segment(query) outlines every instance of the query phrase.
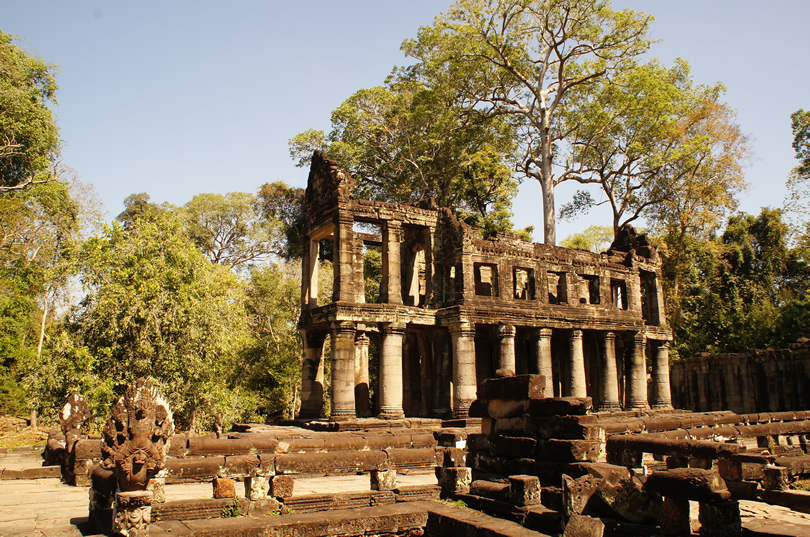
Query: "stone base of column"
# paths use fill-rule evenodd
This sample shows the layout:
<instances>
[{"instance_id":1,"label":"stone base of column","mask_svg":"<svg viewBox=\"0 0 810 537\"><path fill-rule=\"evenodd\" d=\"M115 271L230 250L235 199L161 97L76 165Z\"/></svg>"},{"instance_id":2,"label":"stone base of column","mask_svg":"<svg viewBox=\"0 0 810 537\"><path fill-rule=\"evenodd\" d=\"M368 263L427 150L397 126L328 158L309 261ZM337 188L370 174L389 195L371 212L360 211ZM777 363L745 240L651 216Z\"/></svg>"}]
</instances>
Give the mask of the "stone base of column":
<instances>
[{"instance_id":1,"label":"stone base of column","mask_svg":"<svg viewBox=\"0 0 810 537\"><path fill-rule=\"evenodd\" d=\"M401 419L405 417L402 409L390 408L383 408L378 417L381 419L385 419L389 420L394 419Z\"/></svg>"},{"instance_id":2,"label":"stone base of column","mask_svg":"<svg viewBox=\"0 0 810 537\"><path fill-rule=\"evenodd\" d=\"M645 402L641 402L633 403L632 402L627 405L627 410L650 410L650 406L646 403Z\"/></svg>"},{"instance_id":3,"label":"stone base of column","mask_svg":"<svg viewBox=\"0 0 810 537\"><path fill-rule=\"evenodd\" d=\"M597 412L616 411L621 410L621 406L617 403L600 403L597 408Z\"/></svg>"},{"instance_id":4,"label":"stone base of column","mask_svg":"<svg viewBox=\"0 0 810 537\"><path fill-rule=\"evenodd\" d=\"M333 410L330 416L329 421L351 421L356 419L356 415L355 415L354 411L345 411Z\"/></svg>"},{"instance_id":5,"label":"stone base of column","mask_svg":"<svg viewBox=\"0 0 810 537\"><path fill-rule=\"evenodd\" d=\"M465 404L463 403L454 408L452 414L454 418L459 419L464 419L469 418L469 410L471 403L467 403Z\"/></svg>"},{"instance_id":6,"label":"stone base of column","mask_svg":"<svg viewBox=\"0 0 810 537\"><path fill-rule=\"evenodd\" d=\"M151 521L151 510L153 495L152 491L129 491L117 493L114 508L112 534L130 537L145 537L149 535L149 525Z\"/></svg>"},{"instance_id":7,"label":"stone base of column","mask_svg":"<svg viewBox=\"0 0 810 537\"><path fill-rule=\"evenodd\" d=\"M673 410L674 407L670 404L663 403L661 404L654 404L650 407L654 410Z\"/></svg>"}]
</instances>

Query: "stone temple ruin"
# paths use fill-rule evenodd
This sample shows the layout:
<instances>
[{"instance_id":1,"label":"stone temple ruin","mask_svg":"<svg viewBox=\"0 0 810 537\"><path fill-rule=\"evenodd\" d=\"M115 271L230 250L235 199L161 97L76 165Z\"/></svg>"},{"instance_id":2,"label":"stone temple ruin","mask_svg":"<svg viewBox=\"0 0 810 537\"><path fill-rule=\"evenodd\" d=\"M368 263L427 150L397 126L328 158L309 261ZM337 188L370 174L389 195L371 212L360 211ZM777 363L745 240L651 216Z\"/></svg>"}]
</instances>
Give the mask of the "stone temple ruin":
<instances>
[{"instance_id":1,"label":"stone temple ruin","mask_svg":"<svg viewBox=\"0 0 810 537\"><path fill-rule=\"evenodd\" d=\"M309 246L304 251L301 328L304 344L302 416L320 417L323 404L323 350L325 338L331 338L331 419L338 420L374 414L388 419L409 416L466 416L480 382L487 378L520 374L543 374L546 393L558 396L591 397L599 410L671 408L667 349L672 336L665 319L660 267L654 250L628 233L604 255L531 243L504 232L487 237L454 217L449 209L432 207L430 202L417 206L352 199L353 179L320 152L314 153L305 199L305 232ZM364 287L364 257L376 249L382 256L379 301L369 302ZM318 262L326 250L333 252L334 280L331 301L319 303ZM378 402L372 409L369 400L369 339L378 342ZM652 400L648 399L646 355L652 358Z\"/></svg>"},{"instance_id":2,"label":"stone temple ruin","mask_svg":"<svg viewBox=\"0 0 810 537\"><path fill-rule=\"evenodd\" d=\"M480 536L647 537L693 535L724 537L810 534L810 524L795 527L745 515L756 505L781 506L810 514L810 494L790 487L810 479L810 411L678 410L672 406L668 358L671 333L665 323L660 270L655 251L630 229L624 229L607 253L597 254L529 243L503 232L489 237L453 217L450 210L352 199L352 179L321 153L314 154L305 201L307 252L303 259L301 332L304 340L302 419L280 424L238 424L225 433L220 423L210 435L173 433L170 410L149 384L138 380L112 410L103 438L80 431L89 414L86 402L72 395L62 414L62 432L52 431L44 457L69 485L91 488L88 523L96 531L121 535L403 536ZM710 382L680 383L675 386L676 395L704 389L725 404L746 400L743 391L713 393ZM320 259L331 252L334 275L331 299L323 300L318 288ZM364 267L377 251L382 260L381 278L367 289ZM760 355L738 373L750 376L761 361ZM807 348L795 349L797 365L805 363ZM330 356L331 382L325 383L325 356ZM323 416L328 383L331 414ZM185 488L197 486L198 496L183 496ZM438 499L465 502L467 509ZM340 488L353 478L355 488ZM320 479L321 489L306 489Z\"/></svg>"}]
</instances>

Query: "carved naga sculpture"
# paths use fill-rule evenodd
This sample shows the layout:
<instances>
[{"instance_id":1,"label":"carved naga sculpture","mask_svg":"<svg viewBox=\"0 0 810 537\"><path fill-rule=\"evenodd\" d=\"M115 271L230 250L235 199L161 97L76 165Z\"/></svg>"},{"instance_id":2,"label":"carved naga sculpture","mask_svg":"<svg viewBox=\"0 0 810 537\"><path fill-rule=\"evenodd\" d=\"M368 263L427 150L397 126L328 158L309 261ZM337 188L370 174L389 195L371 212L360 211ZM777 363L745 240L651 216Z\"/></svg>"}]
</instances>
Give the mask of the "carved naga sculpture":
<instances>
[{"instance_id":1,"label":"carved naga sculpture","mask_svg":"<svg viewBox=\"0 0 810 537\"><path fill-rule=\"evenodd\" d=\"M145 491L149 480L155 476L164 466L168 447L168 441L174 432L173 418L168 404L159 393L157 388L144 379L139 379L131 385L113 408L104 430L104 443L102 447L103 467L113 471L120 491Z\"/></svg>"}]
</instances>

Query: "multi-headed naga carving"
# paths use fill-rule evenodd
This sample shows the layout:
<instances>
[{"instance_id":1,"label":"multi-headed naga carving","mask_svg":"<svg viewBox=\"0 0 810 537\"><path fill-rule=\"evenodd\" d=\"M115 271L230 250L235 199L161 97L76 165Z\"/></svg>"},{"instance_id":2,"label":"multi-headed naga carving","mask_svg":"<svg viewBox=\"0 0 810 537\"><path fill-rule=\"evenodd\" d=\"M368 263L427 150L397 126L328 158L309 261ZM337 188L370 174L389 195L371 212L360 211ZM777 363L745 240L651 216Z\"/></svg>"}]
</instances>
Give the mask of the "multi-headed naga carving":
<instances>
[{"instance_id":1,"label":"multi-headed naga carving","mask_svg":"<svg viewBox=\"0 0 810 537\"><path fill-rule=\"evenodd\" d=\"M81 426L90 416L88 405L85 399L80 395L75 393L70 395L60 414L60 421L61 429L65 437L68 447L79 438L81 431Z\"/></svg>"},{"instance_id":2,"label":"multi-headed naga carving","mask_svg":"<svg viewBox=\"0 0 810 537\"><path fill-rule=\"evenodd\" d=\"M102 466L114 472L120 491L145 491L149 479L155 476L164 466L167 453L167 442L174 432L173 418L168 404L159 393L157 388L144 379L139 379L131 385L113 408L104 430L104 444L102 448L103 461Z\"/></svg>"}]
</instances>

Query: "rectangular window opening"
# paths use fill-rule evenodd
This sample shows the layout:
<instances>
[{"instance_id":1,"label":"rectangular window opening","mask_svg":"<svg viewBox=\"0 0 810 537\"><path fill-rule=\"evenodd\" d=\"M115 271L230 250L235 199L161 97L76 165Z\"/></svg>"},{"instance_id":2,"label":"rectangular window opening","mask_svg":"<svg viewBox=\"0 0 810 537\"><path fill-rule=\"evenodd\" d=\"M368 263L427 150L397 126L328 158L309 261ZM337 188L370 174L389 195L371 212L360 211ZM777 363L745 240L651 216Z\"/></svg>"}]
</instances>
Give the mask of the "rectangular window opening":
<instances>
[{"instance_id":1,"label":"rectangular window opening","mask_svg":"<svg viewBox=\"0 0 810 537\"><path fill-rule=\"evenodd\" d=\"M534 269L520 268L514 267L513 272L514 298L520 300L535 300L535 276Z\"/></svg>"},{"instance_id":2,"label":"rectangular window opening","mask_svg":"<svg viewBox=\"0 0 810 537\"><path fill-rule=\"evenodd\" d=\"M474 263L475 294L479 296L488 296L495 297L499 296L498 291L498 268L497 264L483 263Z\"/></svg>"},{"instance_id":3,"label":"rectangular window opening","mask_svg":"<svg viewBox=\"0 0 810 537\"><path fill-rule=\"evenodd\" d=\"M618 309L627 310L628 308L627 286L625 280L611 280L611 293L613 305Z\"/></svg>"}]
</instances>

